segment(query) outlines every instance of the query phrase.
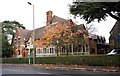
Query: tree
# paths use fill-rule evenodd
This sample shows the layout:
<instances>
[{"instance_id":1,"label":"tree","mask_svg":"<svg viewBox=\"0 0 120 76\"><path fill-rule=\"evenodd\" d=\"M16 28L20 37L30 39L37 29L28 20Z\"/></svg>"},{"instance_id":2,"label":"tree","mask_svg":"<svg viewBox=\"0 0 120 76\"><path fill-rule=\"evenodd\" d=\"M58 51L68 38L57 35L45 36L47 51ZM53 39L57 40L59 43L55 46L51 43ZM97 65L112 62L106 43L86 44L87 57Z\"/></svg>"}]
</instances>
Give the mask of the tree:
<instances>
[{"instance_id":1,"label":"tree","mask_svg":"<svg viewBox=\"0 0 120 76\"><path fill-rule=\"evenodd\" d=\"M2 56L5 57L10 57L12 53L10 41L11 40L13 39L9 36L14 36L15 31L17 27L20 28L26 29L25 28L23 25L16 21L4 21L0 23L0 26L2 30L2 32L0 32L0 34L2 37Z\"/></svg>"},{"instance_id":2,"label":"tree","mask_svg":"<svg viewBox=\"0 0 120 76\"><path fill-rule=\"evenodd\" d=\"M95 34L95 33L97 30L93 24L89 25L86 25L85 27L86 29L89 33L89 35L94 34Z\"/></svg>"},{"instance_id":3,"label":"tree","mask_svg":"<svg viewBox=\"0 0 120 76\"><path fill-rule=\"evenodd\" d=\"M12 54L11 46L10 43L9 43L6 35L2 34L2 57L10 57Z\"/></svg>"},{"instance_id":4,"label":"tree","mask_svg":"<svg viewBox=\"0 0 120 76\"><path fill-rule=\"evenodd\" d=\"M105 20L108 15L117 20L120 21L120 7L119 9L120 5L120 2L73 2L72 6L71 4L70 7L70 13L76 16L79 15L82 19L86 19L84 20L88 22L86 23L89 23L95 20L96 18L99 23L101 20Z\"/></svg>"},{"instance_id":5,"label":"tree","mask_svg":"<svg viewBox=\"0 0 120 76\"><path fill-rule=\"evenodd\" d=\"M21 28L25 29L25 27L23 25L16 21L3 21L2 23L1 21L2 33L5 34L7 37L8 41L13 39L11 38L9 37L12 36L13 36L15 32L16 28Z\"/></svg>"},{"instance_id":6,"label":"tree","mask_svg":"<svg viewBox=\"0 0 120 76\"><path fill-rule=\"evenodd\" d=\"M17 27L20 28L26 29L25 28L23 25L16 21L3 21L2 24L2 32L7 35L14 35L14 33Z\"/></svg>"},{"instance_id":7,"label":"tree","mask_svg":"<svg viewBox=\"0 0 120 76\"><path fill-rule=\"evenodd\" d=\"M35 42L37 47L38 46L40 45L41 48L46 48L48 46L52 45L56 45L56 47L59 47L57 46L61 47L63 43L63 41L61 37L61 35L63 31L63 27L56 28L56 26L48 27L50 26L46 27L45 31L46 30L45 32L44 30L44 34L39 41ZM59 50L58 49L56 50L57 54L58 56L59 54ZM60 43L57 43L58 42Z\"/></svg>"}]
</instances>

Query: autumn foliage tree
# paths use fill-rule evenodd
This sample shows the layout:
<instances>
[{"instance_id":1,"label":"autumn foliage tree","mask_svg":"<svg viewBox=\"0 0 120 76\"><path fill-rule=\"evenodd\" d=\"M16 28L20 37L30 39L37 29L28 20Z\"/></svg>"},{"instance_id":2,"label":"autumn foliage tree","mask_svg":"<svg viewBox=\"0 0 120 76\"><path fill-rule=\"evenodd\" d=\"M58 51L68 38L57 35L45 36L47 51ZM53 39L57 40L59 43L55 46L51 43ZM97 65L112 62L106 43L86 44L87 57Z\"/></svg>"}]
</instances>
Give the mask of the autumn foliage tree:
<instances>
[{"instance_id":1,"label":"autumn foliage tree","mask_svg":"<svg viewBox=\"0 0 120 76\"><path fill-rule=\"evenodd\" d=\"M60 55L60 51L62 51L63 47L66 51L68 55L70 51L71 50L73 49L72 44L75 45L77 45L81 43L83 44L84 38L81 30L78 25L73 24L69 23L71 24L67 23L69 24L64 23L66 24L59 24L58 22L58 24L50 26L46 26L44 33L44 34L38 42L38 46L39 45L41 46L39 47L46 48L47 46L54 45L57 47L56 51L58 55Z\"/></svg>"}]
</instances>

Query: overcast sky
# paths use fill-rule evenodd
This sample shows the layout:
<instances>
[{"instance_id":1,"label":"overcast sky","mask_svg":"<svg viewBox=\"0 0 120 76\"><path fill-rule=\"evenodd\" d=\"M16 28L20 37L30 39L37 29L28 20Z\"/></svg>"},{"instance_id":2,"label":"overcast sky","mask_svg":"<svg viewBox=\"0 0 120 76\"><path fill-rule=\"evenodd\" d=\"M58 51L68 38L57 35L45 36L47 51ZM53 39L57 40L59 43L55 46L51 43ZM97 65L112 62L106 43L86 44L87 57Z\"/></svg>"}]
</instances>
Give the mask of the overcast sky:
<instances>
[{"instance_id":1,"label":"overcast sky","mask_svg":"<svg viewBox=\"0 0 120 76\"><path fill-rule=\"evenodd\" d=\"M12 21L14 20L20 22L22 24L26 27L26 29L30 30L34 29L32 27L32 15L33 15L32 13L33 9L32 11L32 6L28 5L27 2L32 2L30 3L34 4L35 8L35 28L39 28L40 27L45 26L46 22L46 12L50 10L53 11L53 15L56 15L62 18L66 19L70 19L70 18L78 24L86 24L84 20L80 20L79 18L75 19L73 19L73 17L69 12L69 8L68 4L71 4L72 2L72 0L0 0L0 22L7 20ZM105 37L108 43L109 33L110 31L114 25L116 21L116 20L110 17L108 17L106 21L103 21L99 23L98 22L94 22L90 24L89 25L93 24L96 28L97 30L96 34L100 35L101 36L105 36Z\"/></svg>"}]
</instances>

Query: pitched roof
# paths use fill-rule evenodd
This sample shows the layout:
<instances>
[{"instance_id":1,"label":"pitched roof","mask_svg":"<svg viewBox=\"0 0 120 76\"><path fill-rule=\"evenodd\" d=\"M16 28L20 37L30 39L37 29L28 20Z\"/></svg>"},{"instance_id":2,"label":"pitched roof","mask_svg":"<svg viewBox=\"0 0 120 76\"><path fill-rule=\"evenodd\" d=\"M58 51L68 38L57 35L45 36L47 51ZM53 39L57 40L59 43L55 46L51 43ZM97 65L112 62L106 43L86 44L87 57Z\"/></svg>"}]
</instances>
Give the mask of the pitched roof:
<instances>
[{"instance_id":1,"label":"pitched roof","mask_svg":"<svg viewBox=\"0 0 120 76\"><path fill-rule=\"evenodd\" d=\"M52 25L48 27L55 26L57 24L52 22L54 21L55 19L57 23L65 24L64 23L68 24L68 21L72 21L73 20L67 20L59 17L55 15L54 15L51 20L50 23L51 25L52 23ZM18 29L20 33L20 37L25 38L26 38L27 41L31 35L33 31L34 30L29 31L31 30L27 30L19 28ZM43 26L43 27L35 29L35 31L34 29L35 33L34 31L35 35L34 39L38 39L42 37L46 28L46 26ZM73 23L74 23L75 22L73 22Z\"/></svg>"},{"instance_id":2,"label":"pitched roof","mask_svg":"<svg viewBox=\"0 0 120 76\"><path fill-rule=\"evenodd\" d=\"M30 35L31 37L32 31L29 31L27 34L26 39L28 42Z\"/></svg>"},{"instance_id":3,"label":"pitched roof","mask_svg":"<svg viewBox=\"0 0 120 76\"><path fill-rule=\"evenodd\" d=\"M66 20L55 15L52 17L50 24L51 23L52 23L55 18L56 22L58 22L62 24L65 22L68 22Z\"/></svg>"},{"instance_id":4,"label":"pitched roof","mask_svg":"<svg viewBox=\"0 0 120 76\"><path fill-rule=\"evenodd\" d=\"M98 39L106 41L105 38L105 37L93 34L88 36L90 37L88 38L94 39Z\"/></svg>"},{"instance_id":5,"label":"pitched roof","mask_svg":"<svg viewBox=\"0 0 120 76\"><path fill-rule=\"evenodd\" d=\"M20 28L17 28L18 32L19 30L19 35L21 38L25 38L28 42L30 35L31 37L31 35L33 31L34 30L28 30ZM41 38L42 34L43 35L45 28L45 26L40 28L35 29L35 37L33 38L37 39Z\"/></svg>"},{"instance_id":6,"label":"pitched roof","mask_svg":"<svg viewBox=\"0 0 120 76\"><path fill-rule=\"evenodd\" d=\"M97 39L97 37L98 35L93 34L88 36L90 37L88 38Z\"/></svg>"},{"instance_id":7,"label":"pitched roof","mask_svg":"<svg viewBox=\"0 0 120 76\"><path fill-rule=\"evenodd\" d=\"M35 39L38 39L42 37L44 33L45 29L45 26L40 28L35 29Z\"/></svg>"},{"instance_id":8,"label":"pitched roof","mask_svg":"<svg viewBox=\"0 0 120 76\"><path fill-rule=\"evenodd\" d=\"M28 39L28 37L31 33L31 31L29 30L24 29L20 28L17 28L17 29L19 32L20 37L27 39Z\"/></svg>"},{"instance_id":9,"label":"pitched roof","mask_svg":"<svg viewBox=\"0 0 120 76\"><path fill-rule=\"evenodd\" d=\"M120 29L120 21L116 21L115 25L113 27L110 32L111 33L113 31L118 31L116 32L120 31L117 29Z\"/></svg>"}]
</instances>

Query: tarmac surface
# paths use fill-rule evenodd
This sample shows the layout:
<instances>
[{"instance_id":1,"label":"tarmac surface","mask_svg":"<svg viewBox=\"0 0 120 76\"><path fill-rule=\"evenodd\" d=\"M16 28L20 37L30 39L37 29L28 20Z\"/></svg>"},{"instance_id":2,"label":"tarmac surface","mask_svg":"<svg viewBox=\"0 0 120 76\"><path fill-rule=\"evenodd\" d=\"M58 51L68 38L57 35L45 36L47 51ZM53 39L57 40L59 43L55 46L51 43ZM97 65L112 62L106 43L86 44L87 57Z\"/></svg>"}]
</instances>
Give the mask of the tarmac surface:
<instances>
[{"instance_id":1,"label":"tarmac surface","mask_svg":"<svg viewBox=\"0 0 120 76\"><path fill-rule=\"evenodd\" d=\"M59 64L55 65L51 64L3 64L1 65L14 66L27 67L39 68L52 69L66 70L72 70L85 71L99 72L116 72L120 73L120 67L108 66L90 66L76 65L63 65Z\"/></svg>"},{"instance_id":2,"label":"tarmac surface","mask_svg":"<svg viewBox=\"0 0 120 76\"><path fill-rule=\"evenodd\" d=\"M88 66L74 65L62 65L58 64L60 65L46 64L33 64L35 65L31 64L2 64L2 67L1 66L0 68L2 68L2 72L2 76L120 76L120 72L119 67L102 67L98 66L100 67L96 66L97 67L93 66L95 67L92 66Z\"/></svg>"}]
</instances>

